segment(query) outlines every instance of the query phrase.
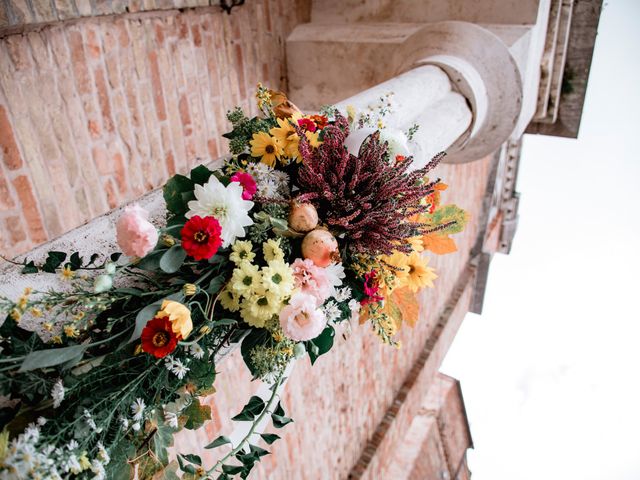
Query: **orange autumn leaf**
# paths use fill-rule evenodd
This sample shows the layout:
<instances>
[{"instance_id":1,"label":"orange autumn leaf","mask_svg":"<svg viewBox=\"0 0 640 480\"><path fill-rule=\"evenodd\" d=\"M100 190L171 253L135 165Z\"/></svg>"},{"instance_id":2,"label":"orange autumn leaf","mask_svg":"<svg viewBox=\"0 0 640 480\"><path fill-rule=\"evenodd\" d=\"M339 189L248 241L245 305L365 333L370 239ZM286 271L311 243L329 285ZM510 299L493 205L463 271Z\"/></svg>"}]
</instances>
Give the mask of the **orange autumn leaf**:
<instances>
[{"instance_id":1,"label":"orange autumn leaf","mask_svg":"<svg viewBox=\"0 0 640 480\"><path fill-rule=\"evenodd\" d=\"M410 327L414 327L417 322L419 315L419 305L415 294L407 287L403 287L394 290L391 296L391 298L401 313L402 321L409 325Z\"/></svg>"},{"instance_id":2,"label":"orange autumn leaf","mask_svg":"<svg viewBox=\"0 0 640 480\"><path fill-rule=\"evenodd\" d=\"M424 249L432 252L436 254L441 255L452 253L457 251L457 247L454 240L447 235L443 235L438 233L429 233L431 234L426 234L422 237Z\"/></svg>"}]
</instances>

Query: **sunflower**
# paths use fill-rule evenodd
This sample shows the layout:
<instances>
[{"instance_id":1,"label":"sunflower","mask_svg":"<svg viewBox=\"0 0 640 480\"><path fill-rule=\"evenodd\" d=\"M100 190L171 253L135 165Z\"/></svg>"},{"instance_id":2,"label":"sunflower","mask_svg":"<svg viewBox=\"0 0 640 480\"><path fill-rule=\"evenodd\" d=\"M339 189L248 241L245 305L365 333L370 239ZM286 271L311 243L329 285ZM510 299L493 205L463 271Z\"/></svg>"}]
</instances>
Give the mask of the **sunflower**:
<instances>
[{"instance_id":1,"label":"sunflower","mask_svg":"<svg viewBox=\"0 0 640 480\"><path fill-rule=\"evenodd\" d=\"M274 137L264 132L253 133L253 138L250 142L251 146L251 155L257 158L261 158L261 162L273 168L276 163L276 159L280 159L281 155L283 155L283 148L278 140Z\"/></svg>"},{"instance_id":2,"label":"sunflower","mask_svg":"<svg viewBox=\"0 0 640 480\"><path fill-rule=\"evenodd\" d=\"M414 251L410 255L406 256L405 264L406 268L406 273L401 280L401 286L408 286L411 291L415 293L420 289L424 287L434 288L433 280L438 277L437 276L432 268L427 267L429 258L421 256L418 252Z\"/></svg>"}]
</instances>

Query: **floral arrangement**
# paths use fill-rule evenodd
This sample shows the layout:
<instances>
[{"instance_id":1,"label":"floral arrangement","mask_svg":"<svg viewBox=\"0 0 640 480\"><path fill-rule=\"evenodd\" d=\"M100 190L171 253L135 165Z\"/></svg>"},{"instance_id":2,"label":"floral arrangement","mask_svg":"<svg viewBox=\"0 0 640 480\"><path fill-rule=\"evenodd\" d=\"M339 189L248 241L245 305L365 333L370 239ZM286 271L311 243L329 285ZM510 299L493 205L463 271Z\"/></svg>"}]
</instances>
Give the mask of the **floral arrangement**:
<instances>
[{"instance_id":1,"label":"floral arrangement","mask_svg":"<svg viewBox=\"0 0 640 480\"><path fill-rule=\"evenodd\" d=\"M467 214L456 206L439 204L446 185L427 176L442 158L441 154L419 169L409 154L408 139L417 127L406 133L381 128L389 102L383 97L376 113L348 111L346 118L333 108L324 108L320 114L304 115L283 94L258 87L257 100L261 115L250 119L238 108L227 115L234 129L228 134L231 154L220 171L198 165L188 176L176 175L163 187L167 210L166 225L152 225L145 210L135 205L126 207L116 224L116 238L122 253L84 258L78 253L50 251L42 265L28 260L20 263L23 273L61 275L64 288L47 291L26 290L17 300L0 297L0 309L6 318L0 329L0 479L29 478L131 478L134 471L138 478L245 478L278 436L259 432L258 425L270 416L276 429L291 423L277 397L289 363L308 354L312 363L332 348L337 328L367 321L383 342L399 347L394 337L403 322L413 326L419 314L415 294L437 278L424 251L440 254L455 251L455 242L448 236L463 230ZM227 448L219 461L208 469L196 454L177 451L177 461L170 462L168 450L178 429L199 429L210 417L210 407L201 404L199 397L213 393L217 358L232 344L239 344L244 361L254 377L272 383L270 398L252 397L233 421L253 422L248 435L234 443L224 434L204 448Z\"/></svg>"}]
</instances>

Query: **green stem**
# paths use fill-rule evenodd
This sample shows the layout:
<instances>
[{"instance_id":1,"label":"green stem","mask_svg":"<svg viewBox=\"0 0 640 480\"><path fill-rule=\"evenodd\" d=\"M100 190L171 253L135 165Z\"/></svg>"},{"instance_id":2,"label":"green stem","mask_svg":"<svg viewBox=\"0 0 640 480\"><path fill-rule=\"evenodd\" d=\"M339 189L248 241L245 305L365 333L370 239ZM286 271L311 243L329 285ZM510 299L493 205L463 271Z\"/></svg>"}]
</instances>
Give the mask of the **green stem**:
<instances>
[{"instance_id":1,"label":"green stem","mask_svg":"<svg viewBox=\"0 0 640 480\"><path fill-rule=\"evenodd\" d=\"M270 411L276 398L278 397L278 390L284 378L284 372L282 372L276 381L276 382L272 388L272 393L265 408L257 418L253 420L253 423L248 433L240 442L237 447L234 448L221 459L210 469L206 472L208 476L213 472L218 470L229 458L235 455L242 450L249 441L255 430L265 416L265 415L274 413Z\"/></svg>"}]
</instances>

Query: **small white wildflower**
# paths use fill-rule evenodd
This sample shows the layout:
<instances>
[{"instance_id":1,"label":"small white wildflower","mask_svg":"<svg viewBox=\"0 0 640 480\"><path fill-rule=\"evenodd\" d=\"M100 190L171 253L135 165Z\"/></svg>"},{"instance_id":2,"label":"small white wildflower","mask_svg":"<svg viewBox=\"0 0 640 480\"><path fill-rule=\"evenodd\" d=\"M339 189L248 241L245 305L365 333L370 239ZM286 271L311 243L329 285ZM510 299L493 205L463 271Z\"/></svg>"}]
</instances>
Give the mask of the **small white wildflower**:
<instances>
[{"instance_id":1,"label":"small white wildflower","mask_svg":"<svg viewBox=\"0 0 640 480\"><path fill-rule=\"evenodd\" d=\"M166 424L173 428L178 428L178 418L177 413L168 411L164 413L164 419Z\"/></svg>"},{"instance_id":2,"label":"small white wildflower","mask_svg":"<svg viewBox=\"0 0 640 480\"><path fill-rule=\"evenodd\" d=\"M349 301L348 305L351 312L351 319L349 320L356 322L356 324L359 320L359 315L361 306L359 302L357 300L353 299Z\"/></svg>"},{"instance_id":3,"label":"small white wildflower","mask_svg":"<svg viewBox=\"0 0 640 480\"><path fill-rule=\"evenodd\" d=\"M328 322L334 322L341 317L342 313L338 305L335 301L331 300L332 301L327 302L323 308L323 312Z\"/></svg>"},{"instance_id":4,"label":"small white wildflower","mask_svg":"<svg viewBox=\"0 0 640 480\"><path fill-rule=\"evenodd\" d=\"M126 431L129 427L129 420L125 417L121 415L120 414L119 418L122 428L123 431Z\"/></svg>"},{"instance_id":5,"label":"small white wildflower","mask_svg":"<svg viewBox=\"0 0 640 480\"><path fill-rule=\"evenodd\" d=\"M72 454L67 457L66 461L62 463L62 468L64 472L70 472L73 474L79 474L82 470L81 466L78 459L75 454Z\"/></svg>"},{"instance_id":6,"label":"small white wildflower","mask_svg":"<svg viewBox=\"0 0 640 480\"><path fill-rule=\"evenodd\" d=\"M37 418L36 423L39 426L44 426L47 422L47 420L43 417L41 416Z\"/></svg>"},{"instance_id":7,"label":"small white wildflower","mask_svg":"<svg viewBox=\"0 0 640 480\"><path fill-rule=\"evenodd\" d=\"M67 450L72 451L76 450L79 446L78 442L74 439L73 439L69 441L66 446Z\"/></svg>"},{"instance_id":8,"label":"small white wildflower","mask_svg":"<svg viewBox=\"0 0 640 480\"><path fill-rule=\"evenodd\" d=\"M84 409L83 415L87 424L90 428L92 430L98 433L102 432L102 428L98 428L90 412L86 409Z\"/></svg>"},{"instance_id":9,"label":"small white wildflower","mask_svg":"<svg viewBox=\"0 0 640 480\"><path fill-rule=\"evenodd\" d=\"M202 359L204 356L205 352L200 345L196 343L196 344L191 345L189 349L190 353L194 358L198 359Z\"/></svg>"},{"instance_id":10,"label":"small white wildflower","mask_svg":"<svg viewBox=\"0 0 640 480\"><path fill-rule=\"evenodd\" d=\"M139 422L136 422L131 425L131 427L135 432L139 431L141 427Z\"/></svg>"},{"instance_id":11,"label":"small white wildflower","mask_svg":"<svg viewBox=\"0 0 640 480\"><path fill-rule=\"evenodd\" d=\"M343 302L349 300L351 297L352 292L350 287L342 287L344 288L337 289L334 298L339 302Z\"/></svg>"},{"instance_id":12,"label":"small white wildflower","mask_svg":"<svg viewBox=\"0 0 640 480\"><path fill-rule=\"evenodd\" d=\"M130 408L131 408L132 416L134 421L138 422L142 420L144 414L144 410L146 406L144 402L141 398L137 398L132 404Z\"/></svg>"},{"instance_id":13,"label":"small white wildflower","mask_svg":"<svg viewBox=\"0 0 640 480\"><path fill-rule=\"evenodd\" d=\"M104 467L104 466L98 459L94 459L92 462L91 466L91 470L94 474L93 480L104 480L106 477L106 473Z\"/></svg>"},{"instance_id":14,"label":"small white wildflower","mask_svg":"<svg viewBox=\"0 0 640 480\"><path fill-rule=\"evenodd\" d=\"M183 364L181 360L177 359L175 359L172 364L171 371L173 373L180 379L183 379L186 374L189 370L189 368Z\"/></svg>"},{"instance_id":15,"label":"small white wildflower","mask_svg":"<svg viewBox=\"0 0 640 480\"><path fill-rule=\"evenodd\" d=\"M110 457L102 442L98 442L96 446L98 450L97 457L102 463L106 465L110 462Z\"/></svg>"},{"instance_id":16,"label":"small white wildflower","mask_svg":"<svg viewBox=\"0 0 640 480\"><path fill-rule=\"evenodd\" d=\"M58 379L52 388L51 392L51 396L53 400L53 405L54 409L58 408L61 404L65 396L65 389L62 380Z\"/></svg>"}]
</instances>

